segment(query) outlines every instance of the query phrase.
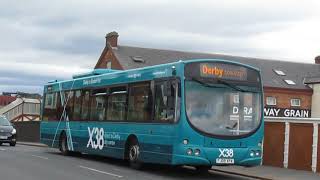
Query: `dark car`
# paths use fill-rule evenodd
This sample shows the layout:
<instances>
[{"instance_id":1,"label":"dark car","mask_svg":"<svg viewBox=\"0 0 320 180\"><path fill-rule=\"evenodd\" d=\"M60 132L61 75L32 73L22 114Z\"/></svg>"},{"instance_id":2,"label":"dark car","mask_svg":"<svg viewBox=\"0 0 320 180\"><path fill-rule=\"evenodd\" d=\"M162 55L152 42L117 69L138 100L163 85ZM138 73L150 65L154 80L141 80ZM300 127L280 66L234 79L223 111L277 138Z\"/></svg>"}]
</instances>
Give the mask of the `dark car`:
<instances>
[{"instance_id":1,"label":"dark car","mask_svg":"<svg viewBox=\"0 0 320 180\"><path fill-rule=\"evenodd\" d=\"M17 135L16 130L8 120L5 116L0 116L0 145L2 145L2 143L9 143L11 147L16 145L16 137Z\"/></svg>"}]
</instances>

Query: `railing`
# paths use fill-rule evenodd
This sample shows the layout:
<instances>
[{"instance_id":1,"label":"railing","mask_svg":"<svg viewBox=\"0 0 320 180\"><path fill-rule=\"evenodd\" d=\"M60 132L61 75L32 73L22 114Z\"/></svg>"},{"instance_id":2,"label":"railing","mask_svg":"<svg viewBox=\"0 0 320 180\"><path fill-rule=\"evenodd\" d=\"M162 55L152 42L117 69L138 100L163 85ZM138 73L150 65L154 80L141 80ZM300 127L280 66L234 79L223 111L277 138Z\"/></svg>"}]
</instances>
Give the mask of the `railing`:
<instances>
[{"instance_id":1,"label":"railing","mask_svg":"<svg viewBox=\"0 0 320 180\"><path fill-rule=\"evenodd\" d=\"M20 100L21 102L18 101L14 103L8 105L8 109L3 112L2 115L6 116L10 121L16 121L22 119L22 121L25 119L22 117L26 117L27 120L33 120L40 116L40 106L41 108L40 101L38 102L40 103L28 102L23 101L25 100ZM13 107L10 107L11 106Z\"/></svg>"}]
</instances>

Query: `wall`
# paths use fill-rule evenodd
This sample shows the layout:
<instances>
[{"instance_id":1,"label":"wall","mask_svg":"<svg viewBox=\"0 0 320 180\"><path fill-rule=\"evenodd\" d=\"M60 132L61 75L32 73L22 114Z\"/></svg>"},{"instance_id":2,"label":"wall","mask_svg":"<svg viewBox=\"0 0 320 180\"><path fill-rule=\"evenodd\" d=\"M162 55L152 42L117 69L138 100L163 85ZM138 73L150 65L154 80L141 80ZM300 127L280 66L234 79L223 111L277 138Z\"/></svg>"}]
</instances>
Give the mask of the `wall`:
<instances>
[{"instance_id":1,"label":"wall","mask_svg":"<svg viewBox=\"0 0 320 180\"><path fill-rule=\"evenodd\" d=\"M16 128L17 132L17 141L34 142L40 142L40 121L27 121L23 122L15 122L13 123L15 128Z\"/></svg>"},{"instance_id":2,"label":"wall","mask_svg":"<svg viewBox=\"0 0 320 180\"><path fill-rule=\"evenodd\" d=\"M301 100L301 106L298 108L303 109L311 109L312 99L312 94L313 94L312 90L302 90L290 89L270 88L266 87L265 89L264 87L265 95L264 93L265 103L266 101L266 97L269 96L276 97L277 99L277 103L276 107L279 108L290 108L291 106L291 99L296 98L302 99Z\"/></svg>"},{"instance_id":3,"label":"wall","mask_svg":"<svg viewBox=\"0 0 320 180\"><path fill-rule=\"evenodd\" d=\"M266 103L266 97L275 97L276 99L276 105L265 105L264 112L265 116L278 117L291 117L310 118L311 116L311 112L312 96L313 90L311 89L300 90L298 89L294 89L272 88L264 88L265 92L264 97L265 104ZM291 99L300 99L300 106L291 106Z\"/></svg>"},{"instance_id":4,"label":"wall","mask_svg":"<svg viewBox=\"0 0 320 180\"><path fill-rule=\"evenodd\" d=\"M313 118L289 118L265 117L265 129L263 159L263 164L265 165L281 167L292 169L312 171L315 172L320 171L320 157L319 130L320 118L317 119Z\"/></svg>"},{"instance_id":5,"label":"wall","mask_svg":"<svg viewBox=\"0 0 320 180\"><path fill-rule=\"evenodd\" d=\"M312 101L313 99L312 104L312 109L311 111L312 117L316 118L320 118L320 84L313 84L312 86L313 90Z\"/></svg>"},{"instance_id":6,"label":"wall","mask_svg":"<svg viewBox=\"0 0 320 180\"><path fill-rule=\"evenodd\" d=\"M100 58L98 63L95 67L95 69L101 68L104 69L102 68L107 68L107 62L111 61L111 68L114 69L119 70L123 70L123 69L119 62L113 53L112 50L109 50L111 48L107 48L109 49L107 50L104 50L104 51L101 58Z\"/></svg>"}]
</instances>

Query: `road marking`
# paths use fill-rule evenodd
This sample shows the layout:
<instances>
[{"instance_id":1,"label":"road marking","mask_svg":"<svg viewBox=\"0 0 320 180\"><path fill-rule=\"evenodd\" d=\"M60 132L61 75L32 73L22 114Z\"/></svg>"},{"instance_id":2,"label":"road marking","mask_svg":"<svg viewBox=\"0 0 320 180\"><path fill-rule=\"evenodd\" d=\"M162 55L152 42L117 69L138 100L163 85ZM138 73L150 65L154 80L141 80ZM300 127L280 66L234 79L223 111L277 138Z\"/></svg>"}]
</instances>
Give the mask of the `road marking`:
<instances>
[{"instance_id":1,"label":"road marking","mask_svg":"<svg viewBox=\"0 0 320 180\"><path fill-rule=\"evenodd\" d=\"M31 156L43 159L48 160L49 158L41 156L33 155L31 155Z\"/></svg>"},{"instance_id":2,"label":"road marking","mask_svg":"<svg viewBox=\"0 0 320 180\"><path fill-rule=\"evenodd\" d=\"M6 149L0 148L1 151L6 151Z\"/></svg>"},{"instance_id":3,"label":"road marking","mask_svg":"<svg viewBox=\"0 0 320 180\"><path fill-rule=\"evenodd\" d=\"M102 171L95 169L83 166L78 166L81 168L89 170L100 173L112 176L120 178L124 177L123 176L111 173Z\"/></svg>"}]
</instances>

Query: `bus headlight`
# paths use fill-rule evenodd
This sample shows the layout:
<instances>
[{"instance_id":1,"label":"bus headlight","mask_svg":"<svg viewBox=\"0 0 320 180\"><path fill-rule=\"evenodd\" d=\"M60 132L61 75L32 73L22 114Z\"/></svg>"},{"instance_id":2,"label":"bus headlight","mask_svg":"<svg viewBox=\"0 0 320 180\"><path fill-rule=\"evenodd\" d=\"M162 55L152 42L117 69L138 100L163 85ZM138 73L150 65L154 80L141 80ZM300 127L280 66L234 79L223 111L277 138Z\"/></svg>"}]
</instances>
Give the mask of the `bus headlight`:
<instances>
[{"instance_id":1,"label":"bus headlight","mask_svg":"<svg viewBox=\"0 0 320 180\"><path fill-rule=\"evenodd\" d=\"M254 151L251 151L250 154L251 158L252 157L255 155Z\"/></svg>"},{"instance_id":2,"label":"bus headlight","mask_svg":"<svg viewBox=\"0 0 320 180\"><path fill-rule=\"evenodd\" d=\"M183 142L184 145L187 145L188 143L188 139L184 139Z\"/></svg>"},{"instance_id":3,"label":"bus headlight","mask_svg":"<svg viewBox=\"0 0 320 180\"><path fill-rule=\"evenodd\" d=\"M16 129L13 129L11 133L12 135L16 134Z\"/></svg>"},{"instance_id":4,"label":"bus headlight","mask_svg":"<svg viewBox=\"0 0 320 180\"><path fill-rule=\"evenodd\" d=\"M201 155L200 154L200 150L199 149L195 149L194 154L197 156Z\"/></svg>"},{"instance_id":5,"label":"bus headlight","mask_svg":"<svg viewBox=\"0 0 320 180\"><path fill-rule=\"evenodd\" d=\"M255 153L256 156L260 156L260 151L258 149Z\"/></svg>"},{"instance_id":6,"label":"bus headlight","mask_svg":"<svg viewBox=\"0 0 320 180\"><path fill-rule=\"evenodd\" d=\"M193 152L192 149L188 148L187 150L187 154L190 155L192 155Z\"/></svg>"}]
</instances>

